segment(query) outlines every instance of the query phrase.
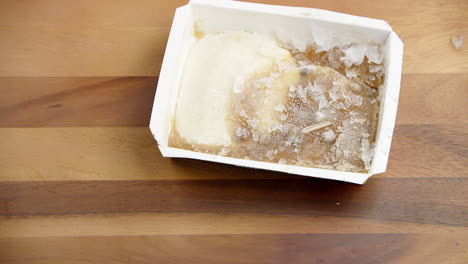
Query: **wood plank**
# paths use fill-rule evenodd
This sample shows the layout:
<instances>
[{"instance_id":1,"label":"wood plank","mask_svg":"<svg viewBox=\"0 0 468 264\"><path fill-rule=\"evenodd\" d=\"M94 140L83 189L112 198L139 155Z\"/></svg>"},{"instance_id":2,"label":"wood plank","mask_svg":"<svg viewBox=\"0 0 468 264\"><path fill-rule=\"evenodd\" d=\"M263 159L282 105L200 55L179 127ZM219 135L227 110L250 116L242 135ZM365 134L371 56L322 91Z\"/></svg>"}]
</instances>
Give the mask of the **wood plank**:
<instances>
[{"instance_id":1,"label":"wood plank","mask_svg":"<svg viewBox=\"0 0 468 264\"><path fill-rule=\"evenodd\" d=\"M257 2L272 4L283 4L295 6L303 6L323 9L355 15L385 20L389 23L405 44L403 73L468 73L468 49L458 51L453 48L450 41L450 37L460 34L468 36L468 2L456 0L437 0L425 1L423 5L417 1L394 0L396 1L380 0L367 3L360 0L337 0L333 1L321 0L301 0L295 1L273 0L262 0Z\"/></svg>"},{"instance_id":2,"label":"wood plank","mask_svg":"<svg viewBox=\"0 0 468 264\"><path fill-rule=\"evenodd\" d=\"M158 150L157 145L148 128L111 128L0 128L0 135L0 181L52 181L75 180L165 180L196 179L289 178L294 177L286 174L238 167L202 161L163 158ZM373 177L399 178L421 178L466 177L466 165L468 161L467 144L468 123L459 125L400 125L396 127L387 173Z\"/></svg>"},{"instance_id":3,"label":"wood plank","mask_svg":"<svg viewBox=\"0 0 468 264\"><path fill-rule=\"evenodd\" d=\"M404 74L402 78L399 101L397 119L397 124L436 124L459 123L468 123L468 112L465 107L468 105L468 74Z\"/></svg>"},{"instance_id":4,"label":"wood plank","mask_svg":"<svg viewBox=\"0 0 468 264\"><path fill-rule=\"evenodd\" d=\"M119 236L103 237L59 237L37 238L7 238L0 239L0 262L5 264L18 263L48 264L55 263L201 263L290 263L335 264L376 263L448 264L462 264L468 256L466 249L467 237L457 236L389 234L273 234L271 235L205 235L139 236L123 237Z\"/></svg>"},{"instance_id":5,"label":"wood plank","mask_svg":"<svg viewBox=\"0 0 468 264\"><path fill-rule=\"evenodd\" d=\"M159 73L169 32L169 27L118 28L110 27L98 28L100 27L85 28L78 26L74 28L70 27L58 28L51 26L38 26L33 27L11 26L0 26L2 37L0 44L0 50L9 52L0 52L0 76L144 76L157 76Z\"/></svg>"},{"instance_id":6,"label":"wood plank","mask_svg":"<svg viewBox=\"0 0 468 264\"><path fill-rule=\"evenodd\" d=\"M356 185L311 178L291 179L242 180L152 181L91 181L69 182L10 182L0 183L0 215L5 216L32 215L43 215L152 212L169 213L179 212L194 213L251 213L340 216L379 220L388 220L413 223L462 226L468 226L466 202L468 195L465 191L468 186L468 179L387 179L379 178L371 180L364 187Z\"/></svg>"},{"instance_id":7,"label":"wood plank","mask_svg":"<svg viewBox=\"0 0 468 264\"><path fill-rule=\"evenodd\" d=\"M88 126L148 126L158 77L0 77L0 127L37 127ZM443 124L465 122L468 118L468 111L464 110L468 104L468 74L403 74L397 124L427 124L434 123Z\"/></svg>"},{"instance_id":8,"label":"wood plank","mask_svg":"<svg viewBox=\"0 0 468 264\"><path fill-rule=\"evenodd\" d=\"M0 76L145 76L158 75L174 10L188 1L140 1L137 6L131 1L101 1L97 3L91 0L81 1L71 4L56 0L50 1L38 0L30 2L8 0L0 2L0 31L3 37L0 43L0 50L9 51L0 53ZM405 0L380 1L376 4L364 4L360 1L315 1L307 0L291 2L283 0L279 1L263 1L269 3L315 7L352 14L386 19L406 43L404 73L468 73L468 49L456 50L450 45L450 37L456 34L467 34L468 22L468 6L465 1L455 1L440 0L426 1L424 5L416 2L408 4Z\"/></svg>"},{"instance_id":9,"label":"wood plank","mask_svg":"<svg viewBox=\"0 0 468 264\"><path fill-rule=\"evenodd\" d=\"M451 235L455 234L468 236L468 229L465 227L376 220L345 217L285 214L222 213L221 213L130 213L126 214L63 215L0 217L0 238L28 237L89 236L129 236L152 235L197 235L228 234L289 234L326 233L343 233L358 234L363 232L370 233L380 233L384 234L391 233Z\"/></svg>"},{"instance_id":10,"label":"wood plank","mask_svg":"<svg viewBox=\"0 0 468 264\"><path fill-rule=\"evenodd\" d=\"M170 27L172 22L175 8L186 4L188 0L159 1L149 0L139 0L137 5L133 1L123 0L102 0L98 2L90 0L74 1L66 4L59 0L32 0L26 1L4 0L0 4L0 25L9 26L19 25L24 26L53 25L58 27L79 26L131 26L135 27L154 26L161 26Z\"/></svg>"},{"instance_id":11,"label":"wood plank","mask_svg":"<svg viewBox=\"0 0 468 264\"><path fill-rule=\"evenodd\" d=\"M468 171L467 165L468 161L468 124L443 125L397 125L395 129L392 144L387 172L378 176L391 178L398 177L416 177L420 178L429 177L457 177L466 178Z\"/></svg>"},{"instance_id":12,"label":"wood plank","mask_svg":"<svg viewBox=\"0 0 468 264\"><path fill-rule=\"evenodd\" d=\"M184 4L187 0L164 1L160 0L110 0L92 1L32 0L28 1L4 0L0 3L0 204L0 263L289 263L334 264L361 263L462 264L468 259L468 140L468 49L454 50L449 38L457 33L468 37L468 0L432 0L423 2L400 0L363 1L359 0L258 0L258 2L314 7L387 20L405 43L404 63L398 116L387 173L373 177L363 186L192 160L163 158L147 127L162 59L175 8Z\"/></svg>"},{"instance_id":13,"label":"wood plank","mask_svg":"<svg viewBox=\"0 0 468 264\"><path fill-rule=\"evenodd\" d=\"M148 126L157 83L157 77L29 77L2 77L0 81L0 117L0 126L8 127L87 126Z\"/></svg>"},{"instance_id":14,"label":"wood plank","mask_svg":"<svg viewBox=\"0 0 468 264\"><path fill-rule=\"evenodd\" d=\"M9 1L0 1L0 30L2 37L0 44L0 50L5 51L0 53L0 76L152 76L159 75L160 68L175 8L186 3L186 0L170 1L152 1L148 0L140 1L136 4L131 1L112 1L108 0L97 3L91 0L81 1L74 3L67 3L57 0Z\"/></svg>"},{"instance_id":15,"label":"wood plank","mask_svg":"<svg viewBox=\"0 0 468 264\"><path fill-rule=\"evenodd\" d=\"M2 148L0 152L0 181L20 181L89 180L147 180L158 179L163 180L194 179L265 178L280 178L291 177L285 174L274 173L200 161L163 158L149 129L145 127L137 128L0 128L0 144Z\"/></svg>"}]
</instances>

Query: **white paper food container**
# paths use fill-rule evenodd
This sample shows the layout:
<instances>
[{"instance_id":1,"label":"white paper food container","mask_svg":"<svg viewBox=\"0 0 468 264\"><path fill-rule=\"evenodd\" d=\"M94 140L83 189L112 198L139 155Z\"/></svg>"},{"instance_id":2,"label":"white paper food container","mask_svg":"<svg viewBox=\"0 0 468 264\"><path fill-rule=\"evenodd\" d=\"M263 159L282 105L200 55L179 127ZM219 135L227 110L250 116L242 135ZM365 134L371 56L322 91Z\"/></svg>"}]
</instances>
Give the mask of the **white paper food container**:
<instances>
[{"instance_id":1,"label":"white paper food container","mask_svg":"<svg viewBox=\"0 0 468 264\"><path fill-rule=\"evenodd\" d=\"M257 4L224 0L192 0L190 3L176 10L161 70L150 123L150 128L164 157L173 157L197 159L248 167L343 181L362 184L372 175L385 172L387 164L396 115L400 85L403 49L403 44L388 23L384 21L321 10L317 9ZM194 22L198 23L203 32L218 32L226 30L243 30L269 34L273 34L282 40L292 42L297 47L308 43L317 42L326 47L332 45L352 41L371 41L384 44L385 79L384 86L380 89L381 97L381 105L375 153L369 173L356 173L255 161L200 153L182 149L173 148L168 146L168 141L174 118L178 90L185 60L190 49L196 41L194 34Z\"/></svg>"}]
</instances>

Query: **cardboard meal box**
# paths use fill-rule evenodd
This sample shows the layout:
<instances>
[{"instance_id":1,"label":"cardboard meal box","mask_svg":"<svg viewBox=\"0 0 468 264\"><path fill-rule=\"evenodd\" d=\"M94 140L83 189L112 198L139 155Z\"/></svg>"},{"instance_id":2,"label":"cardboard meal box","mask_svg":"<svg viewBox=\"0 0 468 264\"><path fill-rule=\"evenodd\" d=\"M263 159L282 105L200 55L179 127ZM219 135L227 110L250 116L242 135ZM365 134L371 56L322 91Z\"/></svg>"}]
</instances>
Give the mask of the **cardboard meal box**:
<instances>
[{"instance_id":1,"label":"cardboard meal box","mask_svg":"<svg viewBox=\"0 0 468 264\"><path fill-rule=\"evenodd\" d=\"M377 174L385 172L389 156L390 147L395 123L398 101L402 66L403 44L387 22L379 20L316 9L258 4L224 0L192 0L188 5L177 8L170 33L159 78L150 124L151 131L158 143L159 149L164 157L189 158L275 171L362 184L371 176ZM379 120L375 145L375 154L368 173L358 173L255 161L201 153L177 148L169 147L168 142L174 120L178 90L186 58L191 48L196 41L194 30L196 26L201 28L203 32L214 33L230 30L241 30L269 34L273 34L283 40L291 42L296 46L303 46L315 42L325 47L352 41L366 41L384 44L384 54L385 78L383 86L379 90L381 99Z\"/></svg>"}]
</instances>

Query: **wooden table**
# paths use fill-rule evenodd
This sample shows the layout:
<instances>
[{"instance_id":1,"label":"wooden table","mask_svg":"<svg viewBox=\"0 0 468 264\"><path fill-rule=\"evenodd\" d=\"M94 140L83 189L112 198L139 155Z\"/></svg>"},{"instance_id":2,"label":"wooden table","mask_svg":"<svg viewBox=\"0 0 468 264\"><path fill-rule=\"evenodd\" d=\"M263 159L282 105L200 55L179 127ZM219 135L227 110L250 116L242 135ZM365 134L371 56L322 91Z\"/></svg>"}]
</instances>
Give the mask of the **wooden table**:
<instances>
[{"instance_id":1,"label":"wooden table","mask_svg":"<svg viewBox=\"0 0 468 264\"><path fill-rule=\"evenodd\" d=\"M372 178L363 186L190 160L163 159L147 127L162 58L174 11L187 1L35 0L28 1L2 0L0 8L0 263L309 263L313 264L348 263L425 263L468 263L468 46L458 51L451 46L450 37L461 33L468 37L468 1L446 0L416 1L395 0L375 1L307 1L263 1L272 3L314 7L387 20L405 43L404 70L397 124L387 173Z\"/></svg>"}]
</instances>

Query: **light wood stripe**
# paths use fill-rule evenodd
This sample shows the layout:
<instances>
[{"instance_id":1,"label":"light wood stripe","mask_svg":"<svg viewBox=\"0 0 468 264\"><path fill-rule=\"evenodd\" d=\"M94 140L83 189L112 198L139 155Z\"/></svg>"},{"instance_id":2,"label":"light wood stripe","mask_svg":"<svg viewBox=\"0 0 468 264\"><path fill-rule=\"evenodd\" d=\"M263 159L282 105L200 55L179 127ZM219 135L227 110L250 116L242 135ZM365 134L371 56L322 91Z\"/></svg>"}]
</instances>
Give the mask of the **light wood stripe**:
<instances>
[{"instance_id":1,"label":"light wood stripe","mask_svg":"<svg viewBox=\"0 0 468 264\"><path fill-rule=\"evenodd\" d=\"M468 103L468 74L404 74L402 77L397 118L397 124L438 124L461 123L467 123L468 117L468 111L465 110Z\"/></svg>"},{"instance_id":2,"label":"light wood stripe","mask_svg":"<svg viewBox=\"0 0 468 264\"><path fill-rule=\"evenodd\" d=\"M0 143L2 147L0 153L0 181L52 181L75 180L157 180L205 179L274 178L286 178L286 174L270 173L225 165L191 160L163 158L158 149L157 144L149 129L145 127L125 128L110 127L112 128L0 128Z\"/></svg>"},{"instance_id":3,"label":"light wood stripe","mask_svg":"<svg viewBox=\"0 0 468 264\"><path fill-rule=\"evenodd\" d=\"M130 1L103 1L98 4L91 0L81 1L72 4L56 0L49 1L39 0L28 2L8 0L0 2L0 30L2 34L0 50L9 51L0 54L0 76L145 76L158 75L174 11L177 6L182 5L188 1L139 1L138 5ZM358 0L337 2L304 0L289 4L321 8L358 15L386 19L403 39L406 45L405 50L404 73L468 73L468 49L457 51L450 45L450 37L456 34L467 34L468 22L468 5L462 1L435 0L427 4L411 3L409 8L407 1L402 0L379 2L379 4L362 6ZM284 1L267 1L271 3L285 4Z\"/></svg>"},{"instance_id":4,"label":"light wood stripe","mask_svg":"<svg viewBox=\"0 0 468 264\"><path fill-rule=\"evenodd\" d=\"M148 128L131 128L100 128L0 128L0 181L53 181L76 180L155 180L210 179L267 178L287 178L292 177L286 174L243 168L215 163L183 159L162 158L155 141ZM454 177L466 178L466 166L468 158L466 137L468 129L468 124L461 125L404 125L396 127L387 173L375 177L398 178L418 177L423 178Z\"/></svg>"},{"instance_id":5,"label":"light wood stripe","mask_svg":"<svg viewBox=\"0 0 468 264\"><path fill-rule=\"evenodd\" d=\"M362 219L346 217L268 214L252 214L244 213L240 214L190 213L138 213L134 214L73 215L59 216L0 217L0 238L26 237L93 236L129 236L152 235L189 235L236 234L281 234L330 233L402 233L417 234L421 233L445 235L456 234L461 236L468 235L468 229L464 227L400 222L396 221L378 221L370 219Z\"/></svg>"},{"instance_id":6,"label":"light wood stripe","mask_svg":"<svg viewBox=\"0 0 468 264\"><path fill-rule=\"evenodd\" d=\"M69 27L59 28L52 26L38 26L29 27L17 26L0 26L0 32L2 32L2 40L0 44L0 50L6 50L11 51L0 53L0 76L157 76L159 73L170 28L157 26L140 28L130 27L117 28L113 27L95 27L87 28L78 26L74 28Z\"/></svg>"}]
</instances>

